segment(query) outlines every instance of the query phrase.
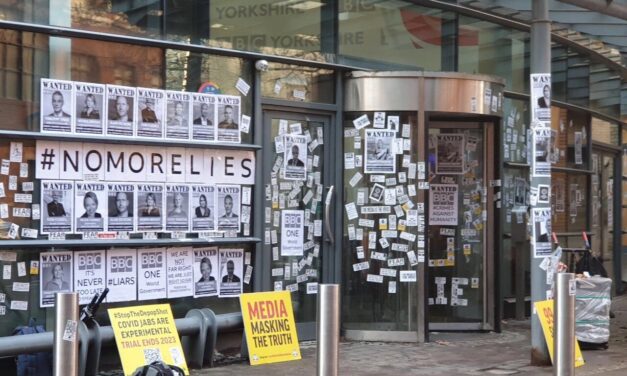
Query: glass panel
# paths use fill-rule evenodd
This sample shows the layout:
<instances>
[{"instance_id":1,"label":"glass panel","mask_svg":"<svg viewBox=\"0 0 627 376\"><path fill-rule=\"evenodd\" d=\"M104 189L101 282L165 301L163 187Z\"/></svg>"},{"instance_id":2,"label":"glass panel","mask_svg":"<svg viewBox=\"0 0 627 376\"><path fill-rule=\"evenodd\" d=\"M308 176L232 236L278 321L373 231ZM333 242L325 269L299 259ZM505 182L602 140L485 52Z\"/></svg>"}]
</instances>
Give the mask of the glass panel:
<instances>
[{"instance_id":1,"label":"glass panel","mask_svg":"<svg viewBox=\"0 0 627 376\"><path fill-rule=\"evenodd\" d=\"M268 70L261 74L262 83L261 90L262 96L281 99L311 102L330 103L334 103L335 99L335 87L334 83L335 79L334 72L330 70L275 63L274 62L269 64Z\"/></svg>"},{"instance_id":2,"label":"glass panel","mask_svg":"<svg viewBox=\"0 0 627 376\"><path fill-rule=\"evenodd\" d=\"M567 167L568 136L569 129L567 129L567 125L568 121L567 116L567 110L559 107L551 106L551 142L550 153L552 166L561 167Z\"/></svg>"},{"instance_id":3,"label":"glass panel","mask_svg":"<svg viewBox=\"0 0 627 376\"><path fill-rule=\"evenodd\" d=\"M527 163L526 125L529 120L529 105L528 101L510 99L505 97L503 106L505 116L503 120L504 124L502 137L503 141L503 159L510 162Z\"/></svg>"},{"instance_id":4,"label":"glass panel","mask_svg":"<svg viewBox=\"0 0 627 376\"><path fill-rule=\"evenodd\" d=\"M620 75L614 70L610 69L603 64L593 63L586 84L589 85L590 96L589 103L585 103L590 109L595 110L612 117L616 118L620 118L621 114L621 80Z\"/></svg>"},{"instance_id":5,"label":"glass panel","mask_svg":"<svg viewBox=\"0 0 627 376\"><path fill-rule=\"evenodd\" d=\"M274 146L274 166L272 176L267 176L266 195L266 237L270 236L272 247L272 271L274 290L289 290L293 292L293 304L296 321L301 322L311 322L316 320L316 295L308 291L308 283L318 283L321 277L323 210L322 195L324 180L324 141L325 123L318 120L306 120L286 115L272 115L270 122L270 139ZM305 145L283 138L288 133L308 135L310 152ZM288 232L288 227L293 227L292 233ZM277 145L286 151L277 150ZM301 234L300 228L305 229Z\"/></svg>"},{"instance_id":6,"label":"glass panel","mask_svg":"<svg viewBox=\"0 0 627 376\"><path fill-rule=\"evenodd\" d=\"M585 113L582 112L568 111L567 117L567 121L564 125L566 127L565 131L567 135L566 163L566 167L582 169L589 169L589 150L588 145L589 125L589 116ZM560 128L562 125L560 122Z\"/></svg>"},{"instance_id":7,"label":"glass panel","mask_svg":"<svg viewBox=\"0 0 627 376\"><path fill-rule=\"evenodd\" d=\"M432 202L436 189L452 191L445 200L454 212L435 221L436 214L434 208L429 207L429 305L429 322L483 322L484 315L483 274L484 262L485 233L484 216L486 212L484 169L484 137L482 129L438 128L429 128L429 176ZM442 168L445 162L447 166L458 166L465 174L452 174Z\"/></svg>"},{"instance_id":8,"label":"glass panel","mask_svg":"<svg viewBox=\"0 0 627 376\"><path fill-rule=\"evenodd\" d=\"M339 52L342 62L369 68L392 69L392 67L412 69L417 68L435 71L443 70L443 65L454 61L455 54L453 40L456 32L454 14L436 9L419 6L400 1L393 2L339 1ZM467 30L460 43L477 44L477 31ZM451 71L455 69L454 65L445 69ZM450 59L443 61L445 53Z\"/></svg>"},{"instance_id":9,"label":"glass panel","mask_svg":"<svg viewBox=\"0 0 627 376\"><path fill-rule=\"evenodd\" d=\"M459 16L459 57L459 72L495 75L506 79L506 89L524 93L529 91L528 83L529 67L529 55L527 51L529 47L529 33L512 29L492 23L465 16Z\"/></svg>"},{"instance_id":10,"label":"glass panel","mask_svg":"<svg viewBox=\"0 0 627 376\"><path fill-rule=\"evenodd\" d=\"M619 145L619 125L615 123L608 122L592 116L591 121L592 140L606 143L614 145Z\"/></svg>"},{"instance_id":11,"label":"glass panel","mask_svg":"<svg viewBox=\"0 0 627 376\"><path fill-rule=\"evenodd\" d=\"M332 6L326 1L317 0L301 1L258 0L213 0L175 1L169 0L166 7L167 39L202 45L306 59L323 61L334 56L321 53L326 43L323 16L323 8Z\"/></svg>"},{"instance_id":12,"label":"glass panel","mask_svg":"<svg viewBox=\"0 0 627 376\"><path fill-rule=\"evenodd\" d=\"M196 92L200 91L218 94L241 96L241 115L252 116L253 109L252 88L247 96L243 96L235 87L239 77L251 85L253 80L252 65L250 61L239 58L193 53L187 51L167 49L165 53L166 66L165 73L165 88L169 90ZM252 143L253 139L252 132L247 133L241 132L241 143ZM251 119L251 129L253 123Z\"/></svg>"},{"instance_id":13,"label":"glass panel","mask_svg":"<svg viewBox=\"0 0 627 376\"><path fill-rule=\"evenodd\" d=\"M343 259L343 296L342 301L343 323L344 329L363 330L408 331L415 329L417 283L400 282L400 271L416 270L416 241L407 240L417 234L417 227L408 223L408 209L415 208L413 201L416 195L415 174L417 152L411 146L416 144L417 119L415 113L405 112L377 112L378 116L371 112L346 115L344 126L344 204L354 204L358 217L348 217L344 208ZM399 117L395 123L407 127L411 134L405 134L404 140L411 140L401 155L395 156L395 173L366 173L364 167L365 159L392 161L390 140L384 137L365 139L366 131L376 132L377 128L386 128L386 118ZM352 120L366 115L374 123L364 129L356 130ZM401 232L407 232L410 237L400 237ZM408 172L413 164L414 176ZM403 133L396 131L397 137Z\"/></svg>"}]
</instances>

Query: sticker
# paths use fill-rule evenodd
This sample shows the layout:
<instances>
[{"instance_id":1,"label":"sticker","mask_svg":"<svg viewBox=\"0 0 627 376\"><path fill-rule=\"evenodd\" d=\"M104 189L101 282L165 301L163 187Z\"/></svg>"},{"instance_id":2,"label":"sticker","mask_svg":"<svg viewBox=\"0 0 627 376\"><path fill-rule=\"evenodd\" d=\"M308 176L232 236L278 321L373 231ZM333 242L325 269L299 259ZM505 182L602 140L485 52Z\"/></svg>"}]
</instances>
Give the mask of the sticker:
<instances>
[{"instance_id":1,"label":"sticker","mask_svg":"<svg viewBox=\"0 0 627 376\"><path fill-rule=\"evenodd\" d=\"M248 93L250 89L250 85L243 79L242 78L238 78L238 79L235 86L237 90L245 96L247 96Z\"/></svg>"},{"instance_id":2,"label":"sticker","mask_svg":"<svg viewBox=\"0 0 627 376\"><path fill-rule=\"evenodd\" d=\"M353 124L355 128L359 130L371 124L367 114L365 114L353 120Z\"/></svg>"},{"instance_id":3,"label":"sticker","mask_svg":"<svg viewBox=\"0 0 627 376\"><path fill-rule=\"evenodd\" d=\"M416 282L417 280L417 276L416 271L412 270L410 271L400 271L400 273L399 278L400 282Z\"/></svg>"},{"instance_id":4,"label":"sticker","mask_svg":"<svg viewBox=\"0 0 627 376\"><path fill-rule=\"evenodd\" d=\"M67 320L66 323L62 338L65 341L74 342L76 341L77 325L77 321L73 320Z\"/></svg>"}]
</instances>

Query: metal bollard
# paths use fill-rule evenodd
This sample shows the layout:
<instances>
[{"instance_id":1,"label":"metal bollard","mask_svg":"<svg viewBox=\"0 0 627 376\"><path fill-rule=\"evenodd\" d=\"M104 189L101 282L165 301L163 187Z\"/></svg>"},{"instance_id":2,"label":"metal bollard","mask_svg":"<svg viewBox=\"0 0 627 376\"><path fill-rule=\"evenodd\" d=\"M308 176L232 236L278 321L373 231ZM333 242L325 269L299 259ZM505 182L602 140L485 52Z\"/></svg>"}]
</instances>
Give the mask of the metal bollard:
<instances>
[{"instance_id":1,"label":"metal bollard","mask_svg":"<svg viewBox=\"0 0 627 376\"><path fill-rule=\"evenodd\" d=\"M556 294L554 302L554 375L559 376L569 376L575 374L575 322L575 300L576 288L575 275L572 273L556 273Z\"/></svg>"},{"instance_id":2,"label":"metal bollard","mask_svg":"<svg viewBox=\"0 0 627 376\"><path fill-rule=\"evenodd\" d=\"M320 284L318 293L317 316L317 376L337 376L339 371L339 344L340 322L340 288L338 284Z\"/></svg>"},{"instance_id":3,"label":"metal bollard","mask_svg":"<svg viewBox=\"0 0 627 376\"><path fill-rule=\"evenodd\" d=\"M77 293L57 293L55 299L55 312L56 314L55 321L53 347L53 376L78 376L79 371L78 356L78 347L79 343L78 334L79 306Z\"/></svg>"}]
</instances>

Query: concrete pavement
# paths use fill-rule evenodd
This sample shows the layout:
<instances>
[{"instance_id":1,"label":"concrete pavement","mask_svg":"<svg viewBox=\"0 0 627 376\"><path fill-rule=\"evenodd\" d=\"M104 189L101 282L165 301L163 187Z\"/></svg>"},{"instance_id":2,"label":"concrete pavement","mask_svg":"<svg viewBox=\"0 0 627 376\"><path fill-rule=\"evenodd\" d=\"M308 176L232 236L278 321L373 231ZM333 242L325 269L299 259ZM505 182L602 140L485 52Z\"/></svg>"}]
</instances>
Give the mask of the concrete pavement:
<instances>
[{"instance_id":1,"label":"concrete pavement","mask_svg":"<svg viewBox=\"0 0 627 376\"><path fill-rule=\"evenodd\" d=\"M340 375L448 375L552 375L552 367L534 367L529 365L530 351L530 342L529 338L530 324L526 321L504 321L502 333L432 333L430 343L419 344L370 342L342 342L340 348ZM576 370L577 375L627 375L627 296L614 298L612 308L616 316L611 322L611 335L608 350L583 351L586 364ZM238 357L223 357L215 368L192 371L192 376L211 375L248 375L253 376L314 375L316 371L316 352L315 341L301 344L303 359L299 361L252 367Z\"/></svg>"}]
</instances>

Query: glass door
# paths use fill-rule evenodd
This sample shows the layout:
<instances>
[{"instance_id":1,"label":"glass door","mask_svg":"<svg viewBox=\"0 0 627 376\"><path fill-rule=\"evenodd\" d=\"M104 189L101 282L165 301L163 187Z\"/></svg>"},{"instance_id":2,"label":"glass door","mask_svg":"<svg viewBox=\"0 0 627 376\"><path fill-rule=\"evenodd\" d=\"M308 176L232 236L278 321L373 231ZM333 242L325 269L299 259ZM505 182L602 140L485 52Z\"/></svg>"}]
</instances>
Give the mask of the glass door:
<instances>
[{"instance_id":1,"label":"glass door","mask_svg":"<svg viewBox=\"0 0 627 376\"><path fill-rule=\"evenodd\" d=\"M264 116L264 159L271 162L264 168L265 202L265 249L270 261L270 270L264 270L270 277L270 290L291 290L294 313L298 328L299 341L315 339L316 304L318 284L322 279L322 263L325 247L325 201L328 191L325 187L326 182L330 181L326 167L326 138L329 134L329 118L298 113L271 111L265 111Z\"/></svg>"},{"instance_id":2,"label":"glass door","mask_svg":"<svg viewBox=\"0 0 627 376\"><path fill-rule=\"evenodd\" d=\"M592 155L592 169L593 173L591 177L592 213L592 229L593 233L592 242L592 249L593 255L599 257L610 278L614 278L614 238L613 223L614 207L614 196L613 189L614 185L615 153L598 149L594 149Z\"/></svg>"},{"instance_id":3,"label":"glass door","mask_svg":"<svg viewBox=\"0 0 627 376\"><path fill-rule=\"evenodd\" d=\"M429 330L463 330L492 329L493 311L489 306L488 289L492 290L492 274L488 272L492 267L487 250L493 248L490 228L493 222L493 208L487 202L492 202L487 188L494 169L485 162L492 161L494 142L487 142L492 138L491 126L480 123L431 123L429 127L428 152L429 203L428 208L429 271L428 282Z\"/></svg>"}]
</instances>

